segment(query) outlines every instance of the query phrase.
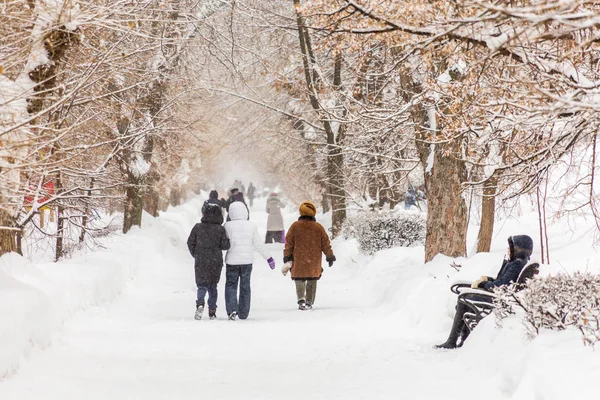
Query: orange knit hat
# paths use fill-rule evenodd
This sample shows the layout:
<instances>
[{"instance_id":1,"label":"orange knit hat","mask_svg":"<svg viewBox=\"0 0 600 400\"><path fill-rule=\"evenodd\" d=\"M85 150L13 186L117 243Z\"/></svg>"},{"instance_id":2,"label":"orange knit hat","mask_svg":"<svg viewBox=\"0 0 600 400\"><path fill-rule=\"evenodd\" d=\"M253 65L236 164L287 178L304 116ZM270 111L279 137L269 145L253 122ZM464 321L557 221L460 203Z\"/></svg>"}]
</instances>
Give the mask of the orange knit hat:
<instances>
[{"instance_id":1,"label":"orange knit hat","mask_svg":"<svg viewBox=\"0 0 600 400\"><path fill-rule=\"evenodd\" d=\"M303 216L315 217L317 211L316 207L313 203L309 201L305 201L300 205L299 210L300 215Z\"/></svg>"}]
</instances>

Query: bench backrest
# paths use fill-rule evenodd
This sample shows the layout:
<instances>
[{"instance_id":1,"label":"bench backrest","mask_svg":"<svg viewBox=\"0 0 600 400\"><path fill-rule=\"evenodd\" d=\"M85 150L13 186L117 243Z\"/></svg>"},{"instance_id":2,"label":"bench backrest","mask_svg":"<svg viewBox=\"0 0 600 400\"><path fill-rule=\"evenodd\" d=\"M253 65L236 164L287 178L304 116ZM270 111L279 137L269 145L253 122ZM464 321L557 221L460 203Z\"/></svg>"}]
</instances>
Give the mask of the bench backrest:
<instances>
[{"instance_id":1,"label":"bench backrest","mask_svg":"<svg viewBox=\"0 0 600 400\"><path fill-rule=\"evenodd\" d=\"M533 278L533 277L539 273L539 263L534 262L534 263L527 264L522 270L517 280L517 284L522 285L526 284L526 281Z\"/></svg>"}]
</instances>

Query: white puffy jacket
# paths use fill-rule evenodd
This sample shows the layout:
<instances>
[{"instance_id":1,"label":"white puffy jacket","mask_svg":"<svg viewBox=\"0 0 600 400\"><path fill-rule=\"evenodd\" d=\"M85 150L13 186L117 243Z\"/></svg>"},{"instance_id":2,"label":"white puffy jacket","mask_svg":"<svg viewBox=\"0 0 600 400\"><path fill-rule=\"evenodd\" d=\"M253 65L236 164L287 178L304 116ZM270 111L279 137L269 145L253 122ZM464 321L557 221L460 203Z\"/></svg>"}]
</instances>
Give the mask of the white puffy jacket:
<instances>
[{"instance_id":1,"label":"white puffy jacket","mask_svg":"<svg viewBox=\"0 0 600 400\"><path fill-rule=\"evenodd\" d=\"M245 205L241 202L233 202L229 208L229 214L231 221L227 221L224 226L228 237L230 240L231 246L226 255L225 262L230 265L239 265L252 264L254 260L254 250L256 249L267 261L271 256L264 247L262 239L255 224L248 220L248 212Z\"/></svg>"}]
</instances>

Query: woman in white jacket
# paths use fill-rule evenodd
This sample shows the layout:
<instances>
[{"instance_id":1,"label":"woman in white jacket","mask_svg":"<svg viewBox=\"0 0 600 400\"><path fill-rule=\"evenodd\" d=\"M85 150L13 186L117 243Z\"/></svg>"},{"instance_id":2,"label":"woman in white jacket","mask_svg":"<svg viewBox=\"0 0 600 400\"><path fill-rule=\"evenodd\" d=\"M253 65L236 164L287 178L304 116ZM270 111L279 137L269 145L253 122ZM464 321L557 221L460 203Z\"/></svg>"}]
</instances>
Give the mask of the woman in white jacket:
<instances>
[{"instance_id":1,"label":"woman in white jacket","mask_svg":"<svg viewBox=\"0 0 600 400\"><path fill-rule=\"evenodd\" d=\"M226 222L224 226L231 245L225 257L226 269L226 278L225 291L226 309L230 320L234 320L238 317L243 320L248 317L250 309L251 295L250 281L255 249L267 260L271 269L275 269L275 262L263 245L262 240L254 223L248 220L248 210L242 202L235 202L230 205L229 210L230 221ZM239 301L238 298L238 285L239 287Z\"/></svg>"}]
</instances>

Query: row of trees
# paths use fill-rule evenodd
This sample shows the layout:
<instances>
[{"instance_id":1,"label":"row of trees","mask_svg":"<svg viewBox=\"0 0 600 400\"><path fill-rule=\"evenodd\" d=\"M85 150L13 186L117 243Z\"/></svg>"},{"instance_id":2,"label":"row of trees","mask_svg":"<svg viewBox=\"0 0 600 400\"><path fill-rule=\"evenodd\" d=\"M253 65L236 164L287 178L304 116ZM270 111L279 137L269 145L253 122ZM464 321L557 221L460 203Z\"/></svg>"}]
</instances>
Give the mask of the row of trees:
<instances>
[{"instance_id":1,"label":"row of trees","mask_svg":"<svg viewBox=\"0 0 600 400\"><path fill-rule=\"evenodd\" d=\"M170 203L177 203L190 176L199 177L223 168L220 155L245 158L280 181L290 197L320 199L325 211L332 209L332 235L339 235L348 207L372 203L396 205L409 187L424 187L428 198L426 261L440 252L454 257L466 254L466 232L472 208L481 210L477 251L489 251L496 212L502 202L532 193L539 204L541 228L546 218L545 199L549 194L563 197L562 212L591 211L600 222L595 191L597 116L599 92L598 3L577 0L413 1L334 0L200 0L138 1L6 0L0 18L7 34L0 41L0 244L3 252L18 249L18 234L31 223L42 204L58 207L57 257L60 253L62 224L69 223L84 232L91 208L124 209L124 231L140 223L143 208L153 214ZM54 182L54 193L47 193L48 181ZM210 160L200 168L198 159Z\"/></svg>"},{"instance_id":2,"label":"row of trees","mask_svg":"<svg viewBox=\"0 0 600 400\"><path fill-rule=\"evenodd\" d=\"M320 38L324 47L350 57L361 57L359 63L365 63L375 50L389 61L384 70L374 71L385 82L379 90L391 92L390 99L381 101L387 107L394 104L384 118L401 113L407 118L409 141L413 144L424 171L425 186L429 201L425 259L429 260L439 253L457 256L466 254L467 207L463 193L467 187L477 188L481 196L482 219L477 251L488 251L491 241L497 196L504 198L535 191L556 164L567 162L579 168L584 160L571 158L573 152L590 157L588 171L577 184L586 187L580 206L589 206L596 213L594 185L596 139L599 71L597 67L599 53L597 20L600 14L600 6L593 2L569 1L490 1L464 2L434 1L412 2L351 0L311 2L295 12L311 17L314 36ZM382 116L379 105L362 102L358 105L367 113Z\"/></svg>"},{"instance_id":3,"label":"row of trees","mask_svg":"<svg viewBox=\"0 0 600 400\"><path fill-rule=\"evenodd\" d=\"M179 203L183 186L199 182L189 182L189 177L199 173L199 151L202 147L201 119L189 111L200 98L189 65L198 43L197 31L204 18L220 9L218 2L186 0L109 0L89 1L67 0L8 0L0 4L0 25L3 29L0 45L0 254L12 251L22 252L21 237L39 229L35 218L42 209L49 207L57 211L55 238L57 260L67 251L65 231L78 231L78 241L83 243L91 229L89 218L93 210L124 211L123 232L141 224L143 209L153 215L170 204Z\"/></svg>"},{"instance_id":4,"label":"row of trees","mask_svg":"<svg viewBox=\"0 0 600 400\"><path fill-rule=\"evenodd\" d=\"M543 200L548 195L563 196L563 213L590 209L599 220L595 187L598 93L600 49L598 44L600 9L598 3L572 0L538 1L534 0L456 1L291 0L272 2L241 0L229 3L228 23L210 27L238 57L224 57L234 73L237 88L229 93L283 114L282 136L306 142L304 169L332 206L332 234L338 235L349 203L364 204L369 198L396 204L408 187L424 185L428 200L426 261L441 253L453 256L465 255L469 208L466 199L480 199L481 220L477 251L489 251L498 202L532 194L539 202L541 228L547 216ZM576 174L575 184L559 184L557 180ZM563 188L563 192L547 191L549 185ZM541 243L547 247L547 238L542 234ZM265 44L264 36L277 39Z\"/></svg>"}]
</instances>

